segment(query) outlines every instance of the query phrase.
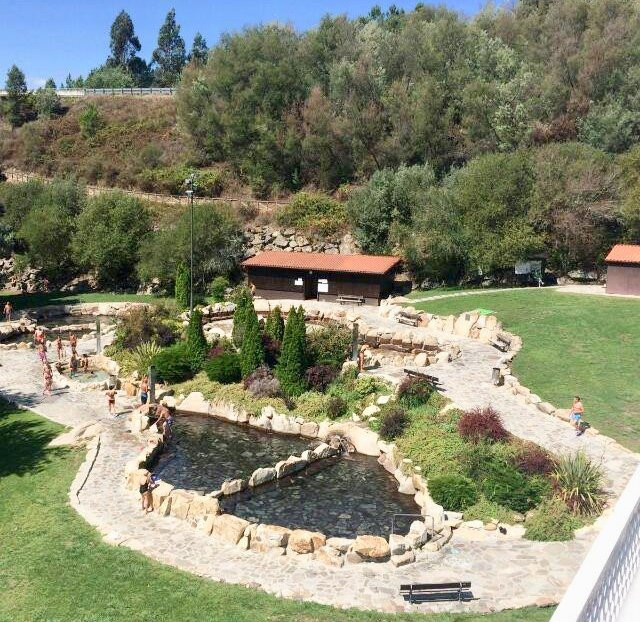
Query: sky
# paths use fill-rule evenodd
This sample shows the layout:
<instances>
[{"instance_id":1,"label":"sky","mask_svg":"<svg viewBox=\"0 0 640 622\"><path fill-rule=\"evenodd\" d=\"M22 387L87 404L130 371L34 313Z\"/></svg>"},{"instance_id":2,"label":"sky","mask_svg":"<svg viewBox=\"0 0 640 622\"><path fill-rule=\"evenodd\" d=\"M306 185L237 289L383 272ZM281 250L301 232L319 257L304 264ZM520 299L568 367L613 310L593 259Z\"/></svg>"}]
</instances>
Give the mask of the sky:
<instances>
[{"instance_id":1,"label":"sky","mask_svg":"<svg viewBox=\"0 0 640 622\"><path fill-rule=\"evenodd\" d=\"M173 7L188 49L197 30L202 33L210 46L217 41L221 33L238 31L245 27L270 22L290 23L300 31L315 27L324 14L348 14L351 18L366 14L375 3L386 10L392 3L408 11L414 8L418 0L397 0L390 2L375 0L93 0L0 0L1 11L0 34L0 83L4 82L7 71L14 62L25 73L29 88L41 87L49 76L60 84L70 72L73 76L86 75L93 68L103 63L109 54L109 29L116 15L123 9L130 14L142 46L141 54L147 61L156 45L158 31L168 11ZM433 4L442 4L467 15L472 15L485 4L485 0L435 0Z\"/></svg>"}]
</instances>

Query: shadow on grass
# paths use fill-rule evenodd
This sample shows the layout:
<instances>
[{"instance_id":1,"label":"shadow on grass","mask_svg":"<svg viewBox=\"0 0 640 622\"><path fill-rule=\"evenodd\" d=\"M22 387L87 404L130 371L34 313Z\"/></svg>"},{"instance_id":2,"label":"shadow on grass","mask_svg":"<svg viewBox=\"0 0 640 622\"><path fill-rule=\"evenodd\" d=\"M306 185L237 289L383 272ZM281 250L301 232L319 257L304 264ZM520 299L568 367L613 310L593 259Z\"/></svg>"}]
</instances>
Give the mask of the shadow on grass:
<instances>
[{"instance_id":1,"label":"shadow on grass","mask_svg":"<svg viewBox=\"0 0 640 622\"><path fill-rule=\"evenodd\" d=\"M36 419L31 418L28 412L22 410L0 398L0 477L38 472L47 464L52 456L64 450L46 448L48 444L56 435L55 430L44 425Z\"/></svg>"}]
</instances>

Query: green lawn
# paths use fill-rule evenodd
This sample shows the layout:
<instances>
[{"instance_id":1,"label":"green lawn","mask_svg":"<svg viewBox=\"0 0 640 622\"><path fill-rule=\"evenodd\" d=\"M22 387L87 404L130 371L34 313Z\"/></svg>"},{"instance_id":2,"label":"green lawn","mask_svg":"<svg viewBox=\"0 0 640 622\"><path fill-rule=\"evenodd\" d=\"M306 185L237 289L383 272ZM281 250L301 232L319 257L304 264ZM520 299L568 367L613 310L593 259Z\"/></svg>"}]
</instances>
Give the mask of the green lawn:
<instances>
[{"instance_id":1,"label":"green lawn","mask_svg":"<svg viewBox=\"0 0 640 622\"><path fill-rule=\"evenodd\" d=\"M83 457L83 451L48 449L45 445L63 429L30 412L18 410L0 402L0 549L0 622L122 622L249 621L388 621L425 620L429 622L541 622L550 619L552 609L527 609L488 615L386 615L364 612L336 610L329 607L284 600L241 587L211 582L154 562L133 551L104 544L96 532L67 505L68 487Z\"/></svg>"},{"instance_id":2,"label":"green lawn","mask_svg":"<svg viewBox=\"0 0 640 622\"><path fill-rule=\"evenodd\" d=\"M640 384L638 380L638 354L640 350L640 301L591 295L565 294L555 290L529 290L465 296L415 304L417 308L441 315L456 314L478 308L494 310L506 329L523 337L524 346L515 359L513 368L521 383L558 407L570 408L573 394L581 395L585 404L586 420L603 433L616 439L628 448L640 451Z\"/></svg>"},{"instance_id":3,"label":"green lawn","mask_svg":"<svg viewBox=\"0 0 640 622\"><path fill-rule=\"evenodd\" d=\"M110 293L106 292L74 294L59 292L24 294L9 293L4 291L0 293L0 303L4 306L5 301L10 301L16 310L39 307L47 305L73 304L86 303L111 302L156 302L170 299L149 295Z\"/></svg>"}]
</instances>

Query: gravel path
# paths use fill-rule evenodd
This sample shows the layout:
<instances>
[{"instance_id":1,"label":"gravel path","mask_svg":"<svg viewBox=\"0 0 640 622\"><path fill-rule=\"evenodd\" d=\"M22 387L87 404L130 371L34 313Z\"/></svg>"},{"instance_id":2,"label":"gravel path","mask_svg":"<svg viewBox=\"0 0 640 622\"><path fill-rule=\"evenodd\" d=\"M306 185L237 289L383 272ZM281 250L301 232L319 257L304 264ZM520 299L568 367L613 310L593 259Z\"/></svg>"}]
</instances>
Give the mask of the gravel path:
<instances>
[{"instance_id":1,"label":"gravel path","mask_svg":"<svg viewBox=\"0 0 640 622\"><path fill-rule=\"evenodd\" d=\"M348 564L340 570L291 556L279 557L241 550L204 535L181 520L141 514L137 496L124 488L123 468L126 461L137 455L143 442L124 430L124 415L115 420L106 416L106 398L99 392L72 393L62 389L45 398L40 395L42 383L39 363L34 352L0 351L0 390L4 397L59 423L71 426L100 419L104 428L93 467L81 492L71 503L84 518L102 532L108 542L133 548L152 558L214 580L242 584L288 598L310 600L339 607L354 607L384 611L489 611L558 602L595 537L596 529L587 529L570 543L539 543L506 538L497 532L476 531L476 537L456 535L440 553L420 553L416 563L396 569L389 564ZM447 395L463 408L491 403L503 414L506 426L514 433L560 453L582 447L593 457L603 461L612 493L621 491L640 458L603 436L576 438L568 424L547 415L490 382L491 368L499 356L493 349L472 340L457 338L463 354L456 362L431 369L441 378ZM400 582L470 580L476 600L466 604L438 603L410 607L397 593ZM358 309L365 321L387 323L374 309ZM131 401L121 397L117 404L124 412L131 407Z\"/></svg>"}]
</instances>

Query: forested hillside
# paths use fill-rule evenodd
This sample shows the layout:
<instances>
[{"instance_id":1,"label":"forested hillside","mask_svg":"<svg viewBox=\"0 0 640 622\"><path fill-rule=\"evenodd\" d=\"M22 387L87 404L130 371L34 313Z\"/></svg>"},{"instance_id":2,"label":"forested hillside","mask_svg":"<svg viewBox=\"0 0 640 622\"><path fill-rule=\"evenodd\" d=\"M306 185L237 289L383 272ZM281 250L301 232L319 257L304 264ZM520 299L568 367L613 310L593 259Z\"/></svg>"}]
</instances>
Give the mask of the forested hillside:
<instances>
[{"instance_id":1,"label":"forested hillside","mask_svg":"<svg viewBox=\"0 0 640 622\"><path fill-rule=\"evenodd\" d=\"M543 253L556 274L599 268L612 242L640 240L640 4L627 0L521 0L512 8L488 8L469 21L446 9L419 4L412 12L372 10L368 16L352 20L342 16L326 16L316 28L302 33L272 23L224 36L205 59L184 66L175 105L168 102L76 102L66 114L31 121L3 138L3 162L51 173L72 173L87 181L154 190L177 191L186 171L200 168L205 193L250 191L259 198L307 191L331 194L342 201L346 222L366 252L400 252L417 280L452 281L513 272L513 262ZM326 215L313 213L303 217L322 220Z\"/></svg>"}]
</instances>

